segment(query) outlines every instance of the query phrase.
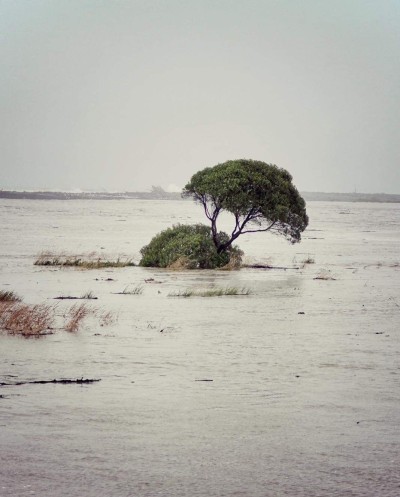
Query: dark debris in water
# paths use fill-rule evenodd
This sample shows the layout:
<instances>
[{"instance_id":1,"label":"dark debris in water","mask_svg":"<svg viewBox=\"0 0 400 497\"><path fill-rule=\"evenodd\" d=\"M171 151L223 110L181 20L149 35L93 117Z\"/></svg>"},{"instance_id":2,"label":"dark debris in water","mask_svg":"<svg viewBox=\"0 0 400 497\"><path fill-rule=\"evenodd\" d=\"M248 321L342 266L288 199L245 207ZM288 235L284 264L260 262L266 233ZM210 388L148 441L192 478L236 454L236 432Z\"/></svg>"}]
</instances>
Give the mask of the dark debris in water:
<instances>
[{"instance_id":1,"label":"dark debris in water","mask_svg":"<svg viewBox=\"0 0 400 497\"><path fill-rule=\"evenodd\" d=\"M42 380L25 381L17 382L0 382L0 386L18 386L28 384L88 384L101 381L101 379L84 379L83 377L79 379L64 379Z\"/></svg>"},{"instance_id":2,"label":"dark debris in water","mask_svg":"<svg viewBox=\"0 0 400 497\"><path fill-rule=\"evenodd\" d=\"M257 263L255 264L246 265L242 266L245 268L254 269L269 269L286 270L291 269L296 270L300 269L299 267L295 266L291 267L287 266L273 266L266 264L261 264Z\"/></svg>"},{"instance_id":3,"label":"dark debris in water","mask_svg":"<svg viewBox=\"0 0 400 497\"><path fill-rule=\"evenodd\" d=\"M99 297L91 296L84 296L80 297L72 296L58 296L53 298L55 300L97 300L98 298Z\"/></svg>"}]
</instances>

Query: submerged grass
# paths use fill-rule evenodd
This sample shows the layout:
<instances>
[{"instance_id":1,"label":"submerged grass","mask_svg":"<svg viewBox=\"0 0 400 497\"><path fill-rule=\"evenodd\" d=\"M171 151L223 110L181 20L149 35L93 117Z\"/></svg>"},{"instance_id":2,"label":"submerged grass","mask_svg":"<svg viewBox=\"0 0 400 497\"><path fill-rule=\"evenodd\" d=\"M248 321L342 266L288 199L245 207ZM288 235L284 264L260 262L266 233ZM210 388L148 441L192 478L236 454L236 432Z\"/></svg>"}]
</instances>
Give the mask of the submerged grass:
<instances>
[{"instance_id":1,"label":"submerged grass","mask_svg":"<svg viewBox=\"0 0 400 497\"><path fill-rule=\"evenodd\" d=\"M80 297L80 299L93 300L97 300L97 297L92 293L94 292L90 291L85 293Z\"/></svg>"},{"instance_id":2,"label":"submerged grass","mask_svg":"<svg viewBox=\"0 0 400 497\"><path fill-rule=\"evenodd\" d=\"M114 294L123 295L141 295L143 292L143 287L140 285L136 286L136 287L129 289L129 286L125 287L123 291L121 292L117 292Z\"/></svg>"},{"instance_id":3,"label":"submerged grass","mask_svg":"<svg viewBox=\"0 0 400 497\"><path fill-rule=\"evenodd\" d=\"M96 316L98 317L100 324L100 326L110 326L116 323L118 319L118 318L117 314L112 311L101 311L101 310L96 312Z\"/></svg>"},{"instance_id":4,"label":"submerged grass","mask_svg":"<svg viewBox=\"0 0 400 497\"><path fill-rule=\"evenodd\" d=\"M62 328L67 331L73 333L77 332L83 324L86 319L91 316L97 319L100 326L110 326L115 323L118 319L117 315L112 311L105 311L95 307L91 307L86 303L82 303L76 304L70 307L64 316L67 319Z\"/></svg>"},{"instance_id":5,"label":"submerged grass","mask_svg":"<svg viewBox=\"0 0 400 497\"><path fill-rule=\"evenodd\" d=\"M312 278L315 280L322 280L326 281L335 280L337 279L333 277L330 270L325 269L321 269L316 276L316 277Z\"/></svg>"},{"instance_id":6,"label":"submerged grass","mask_svg":"<svg viewBox=\"0 0 400 497\"><path fill-rule=\"evenodd\" d=\"M137 265L129 258L121 258L119 257L115 260L104 259L104 258L97 256L89 255L86 257L61 254L55 254L48 252L42 252L38 257L34 263L34 265L41 266L72 267L84 269L120 268L121 267L131 267Z\"/></svg>"},{"instance_id":7,"label":"submerged grass","mask_svg":"<svg viewBox=\"0 0 400 497\"><path fill-rule=\"evenodd\" d=\"M171 297L181 297L185 298L194 297L209 297L232 296L247 296L251 294L250 289L243 287L242 288L236 287L214 287L202 290L187 289L169 293L168 296Z\"/></svg>"},{"instance_id":8,"label":"submerged grass","mask_svg":"<svg viewBox=\"0 0 400 497\"><path fill-rule=\"evenodd\" d=\"M87 303L75 304L61 314L57 305L40 304L32 305L23 303L19 300L6 300L0 301L0 330L11 335L19 335L26 338L37 337L54 333L54 330L64 330L70 332L77 332L82 325L85 319L89 316L96 318L97 322L100 326L108 326L116 322L117 316L111 311L106 311L91 307ZM12 291L8 293L15 295Z\"/></svg>"},{"instance_id":9,"label":"submerged grass","mask_svg":"<svg viewBox=\"0 0 400 497\"><path fill-rule=\"evenodd\" d=\"M88 315L93 313L93 310L88 307L86 303L79 304L74 304L69 310L67 314L67 321L64 327L66 331L70 332L74 332L78 331L78 330L81 325L83 321Z\"/></svg>"},{"instance_id":10,"label":"submerged grass","mask_svg":"<svg viewBox=\"0 0 400 497\"><path fill-rule=\"evenodd\" d=\"M21 335L26 337L39 336L52 333L52 329L55 317L54 306L45 304L29 305L19 302L2 302L0 305L0 328L4 329L7 333L15 335Z\"/></svg>"},{"instance_id":11,"label":"submerged grass","mask_svg":"<svg viewBox=\"0 0 400 497\"><path fill-rule=\"evenodd\" d=\"M99 298L97 297L96 297L92 291L90 291L83 294L79 297L67 295L67 296L62 295L57 297L54 297L55 300L96 300Z\"/></svg>"},{"instance_id":12,"label":"submerged grass","mask_svg":"<svg viewBox=\"0 0 400 497\"><path fill-rule=\"evenodd\" d=\"M16 293L12 291L8 291L0 290L0 302L19 302L22 300L21 299Z\"/></svg>"}]
</instances>

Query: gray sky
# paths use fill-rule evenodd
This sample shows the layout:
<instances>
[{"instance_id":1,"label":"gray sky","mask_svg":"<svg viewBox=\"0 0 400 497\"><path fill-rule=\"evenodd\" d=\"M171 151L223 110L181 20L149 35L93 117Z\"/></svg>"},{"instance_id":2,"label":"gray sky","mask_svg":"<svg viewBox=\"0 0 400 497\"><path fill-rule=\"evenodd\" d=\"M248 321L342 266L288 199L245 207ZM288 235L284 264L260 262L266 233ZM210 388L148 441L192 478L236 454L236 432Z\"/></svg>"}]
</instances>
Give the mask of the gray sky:
<instances>
[{"instance_id":1,"label":"gray sky","mask_svg":"<svg viewBox=\"0 0 400 497\"><path fill-rule=\"evenodd\" d=\"M250 158L277 164L291 171L297 188L304 191L351 191L400 193L400 0L18 0L0 0L1 58L1 144L0 189L68 189L145 190L154 185L182 187L197 170L229 159Z\"/></svg>"}]
</instances>

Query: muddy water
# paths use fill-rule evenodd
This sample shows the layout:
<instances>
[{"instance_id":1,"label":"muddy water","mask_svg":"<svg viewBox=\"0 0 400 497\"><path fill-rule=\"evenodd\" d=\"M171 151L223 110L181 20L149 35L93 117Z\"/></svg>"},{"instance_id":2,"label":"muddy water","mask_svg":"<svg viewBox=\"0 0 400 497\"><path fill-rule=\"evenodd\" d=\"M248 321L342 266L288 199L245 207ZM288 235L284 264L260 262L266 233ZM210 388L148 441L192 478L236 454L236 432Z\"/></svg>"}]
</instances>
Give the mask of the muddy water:
<instances>
[{"instance_id":1,"label":"muddy water","mask_svg":"<svg viewBox=\"0 0 400 497\"><path fill-rule=\"evenodd\" d=\"M13 289L29 303L46 302L58 295L78 295L91 290L99 299L90 304L119 314L117 324L106 328L90 321L76 335L60 331L36 341L0 335L0 382L62 378L102 378L94 385L28 385L0 387L0 495L16 497L33 495L49 497L106 496L179 496L323 497L342 496L396 497L400 495L400 385L399 342L400 293L400 205L379 204L308 203L311 224L300 245L291 246L269 235L250 235L239 242L249 259L298 268L309 255L316 261L299 269L186 272L159 271L136 268L85 271L34 267L33 262L38 252L47 249L75 254L92 252L139 257L139 250L157 232L173 223L202 221L201 209L186 202L114 201L0 201L0 289ZM211 285L248 287L250 296L175 299L168 294L188 288L205 288ZM118 295L114 293L141 284L142 295ZM314 280L323 271L335 280ZM150 277L162 283L144 283Z\"/></svg>"}]
</instances>

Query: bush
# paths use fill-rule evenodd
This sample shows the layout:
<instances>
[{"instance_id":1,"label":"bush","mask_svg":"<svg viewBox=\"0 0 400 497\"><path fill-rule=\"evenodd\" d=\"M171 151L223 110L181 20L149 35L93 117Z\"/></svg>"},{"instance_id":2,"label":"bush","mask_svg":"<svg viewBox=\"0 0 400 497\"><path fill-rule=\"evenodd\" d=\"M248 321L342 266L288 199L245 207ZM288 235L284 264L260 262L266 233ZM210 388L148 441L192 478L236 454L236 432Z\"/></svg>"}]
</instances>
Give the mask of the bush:
<instances>
[{"instance_id":1,"label":"bush","mask_svg":"<svg viewBox=\"0 0 400 497\"><path fill-rule=\"evenodd\" d=\"M142 259L138 265L148 267L159 267L164 268L173 266L189 269L210 269L219 268L235 262L235 266L239 266L241 259L242 251L236 247L232 247L228 250L219 254L213 241L211 228L205 225L199 224L194 225L177 225L163 231L154 237L149 244L141 249ZM227 234L220 232L217 237L223 242L229 239Z\"/></svg>"}]
</instances>

